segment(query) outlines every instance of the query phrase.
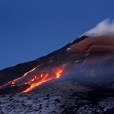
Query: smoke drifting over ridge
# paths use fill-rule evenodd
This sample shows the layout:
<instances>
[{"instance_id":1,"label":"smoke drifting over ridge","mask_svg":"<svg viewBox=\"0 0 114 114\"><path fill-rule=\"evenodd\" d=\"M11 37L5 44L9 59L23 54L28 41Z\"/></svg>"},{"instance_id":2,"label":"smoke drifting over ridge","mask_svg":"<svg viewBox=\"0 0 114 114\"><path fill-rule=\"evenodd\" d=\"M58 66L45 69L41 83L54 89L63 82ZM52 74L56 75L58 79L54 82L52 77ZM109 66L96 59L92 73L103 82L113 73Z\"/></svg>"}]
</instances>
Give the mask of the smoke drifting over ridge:
<instances>
[{"instance_id":1,"label":"smoke drifting over ridge","mask_svg":"<svg viewBox=\"0 0 114 114\"><path fill-rule=\"evenodd\" d=\"M111 24L109 21L110 20L105 20L100 23L94 28L85 33L88 37L77 43L77 42L70 47L69 50L70 51L82 53L94 52L93 51L97 52L101 51L99 52L105 51L114 52L114 22L113 20Z\"/></svg>"},{"instance_id":2,"label":"smoke drifting over ridge","mask_svg":"<svg viewBox=\"0 0 114 114\"><path fill-rule=\"evenodd\" d=\"M111 20L107 19L103 21L98 24L97 25L97 26L87 32L86 31L87 36L96 36L107 35L111 34L109 35L114 35L114 20L110 21Z\"/></svg>"}]
</instances>

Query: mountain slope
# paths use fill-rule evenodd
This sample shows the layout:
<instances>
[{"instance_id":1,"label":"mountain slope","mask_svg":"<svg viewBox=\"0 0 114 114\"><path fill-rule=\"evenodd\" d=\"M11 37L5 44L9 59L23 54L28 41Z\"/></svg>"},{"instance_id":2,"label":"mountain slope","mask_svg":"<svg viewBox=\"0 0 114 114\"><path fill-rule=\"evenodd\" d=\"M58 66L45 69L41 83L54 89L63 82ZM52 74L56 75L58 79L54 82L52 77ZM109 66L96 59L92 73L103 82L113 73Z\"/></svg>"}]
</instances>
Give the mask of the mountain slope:
<instances>
[{"instance_id":1,"label":"mountain slope","mask_svg":"<svg viewBox=\"0 0 114 114\"><path fill-rule=\"evenodd\" d=\"M113 72L114 64L114 55L113 40L108 40L111 38L104 35L102 40L100 40L101 36L94 37L92 36L82 36L81 38L77 39L71 43L68 44L62 48L45 56L33 61L17 65L18 66L11 67L0 71L0 113L3 114L61 114L113 114L114 108L114 70Z\"/></svg>"},{"instance_id":2,"label":"mountain slope","mask_svg":"<svg viewBox=\"0 0 114 114\"><path fill-rule=\"evenodd\" d=\"M68 44L62 48L45 56L33 61L17 65L18 66L11 67L0 71L0 93L4 94L11 93L16 93L21 92L23 93L28 92L51 80L57 79L63 77L75 77L75 80L79 83L83 85L83 84L90 87L91 86L97 88L95 87L104 88L113 88L114 79L113 77L114 73L113 72L114 62L113 57L114 59L114 51L113 44L114 44L113 40L114 36L112 35L104 35L102 36L93 36L95 37L89 36L83 36Z\"/></svg>"}]
</instances>

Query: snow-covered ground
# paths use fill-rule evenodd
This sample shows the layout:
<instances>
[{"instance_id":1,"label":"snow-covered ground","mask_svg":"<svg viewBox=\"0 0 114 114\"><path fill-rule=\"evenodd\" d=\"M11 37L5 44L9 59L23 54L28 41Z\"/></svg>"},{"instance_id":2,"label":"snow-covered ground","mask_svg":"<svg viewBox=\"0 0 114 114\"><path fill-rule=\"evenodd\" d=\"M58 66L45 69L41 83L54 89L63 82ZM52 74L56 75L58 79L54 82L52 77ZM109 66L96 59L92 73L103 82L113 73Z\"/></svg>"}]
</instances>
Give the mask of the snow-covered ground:
<instances>
[{"instance_id":1,"label":"snow-covered ground","mask_svg":"<svg viewBox=\"0 0 114 114\"><path fill-rule=\"evenodd\" d=\"M113 114L114 108L114 100L113 93L107 92L106 93L106 94L102 92L97 92L93 91L92 93L92 89L82 86L76 85L78 84L70 80L68 82L64 80L64 83L62 83L63 81L59 83L52 82L48 84L48 83L40 87L29 93L22 94L20 93L13 94L7 95L1 95L0 98L0 114Z\"/></svg>"}]
</instances>

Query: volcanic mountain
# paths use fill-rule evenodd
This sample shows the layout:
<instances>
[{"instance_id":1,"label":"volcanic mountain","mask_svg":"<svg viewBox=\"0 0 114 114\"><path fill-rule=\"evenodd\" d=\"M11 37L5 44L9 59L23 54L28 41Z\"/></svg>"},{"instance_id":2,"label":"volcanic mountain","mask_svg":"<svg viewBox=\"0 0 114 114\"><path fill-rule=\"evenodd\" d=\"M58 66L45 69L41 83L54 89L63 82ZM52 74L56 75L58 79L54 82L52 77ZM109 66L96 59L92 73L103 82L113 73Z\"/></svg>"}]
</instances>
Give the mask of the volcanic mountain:
<instances>
[{"instance_id":1,"label":"volcanic mountain","mask_svg":"<svg viewBox=\"0 0 114 114\"><path fill-rule=\"evenodd\" d=\"M19 64L15 66L1 70L0 71L0 114L30 114L113 114L114 108L114 24L109 24L105 21L99 24L98 26L82 35L82 36L77 38L72 42L57 50L45 56L29 62L25 63Z\"/></svg>"},{"instance_id":2,"label":"volcanic mountain","mask_svg":"<svg viewBox=\"0 0 114 114\"><path fill-rule=\"evenodd\" d=\"M113 88L114 78L113 76L114 74L113 70L114 66L114 59L113 61L114 55L114 35L110 35L92 36L83 35L75 40L73 42L66 45L62 48L36 60L29 62L21 64L19 64L13 67L7 68L3 70L0 71L0 94L17 93L24 93L29 92L33 90L46 82L60 78L71 77L75 78L76 81L80 84L84 84L85 86L89 86L102 88Z\"/></svg>"},{"instance_id":3,"label":"volcanic mountain","mask_svg":"<svg viewBox=\"0 0 114 114\"><path fill-rule=\"evenodd\" d=\"M86 36L84 36L80 38L75 40L75 41L66 45L62 48L51 53L46 56L40 58L36 60L25 63L19 64L13 67L7 68L3 70L0 71L0 94L9 93L25 92L29 92L30 91L36 87L37 87L43 83L47 82L47 81L59 78L67 73L70 68L71 66L72 68L73 62L74 62L78 60L83 57L81 53L81 55L76 53L67 51L68 48L77 42L78 42L86 38Z\"/></svg>"}]
</instances>

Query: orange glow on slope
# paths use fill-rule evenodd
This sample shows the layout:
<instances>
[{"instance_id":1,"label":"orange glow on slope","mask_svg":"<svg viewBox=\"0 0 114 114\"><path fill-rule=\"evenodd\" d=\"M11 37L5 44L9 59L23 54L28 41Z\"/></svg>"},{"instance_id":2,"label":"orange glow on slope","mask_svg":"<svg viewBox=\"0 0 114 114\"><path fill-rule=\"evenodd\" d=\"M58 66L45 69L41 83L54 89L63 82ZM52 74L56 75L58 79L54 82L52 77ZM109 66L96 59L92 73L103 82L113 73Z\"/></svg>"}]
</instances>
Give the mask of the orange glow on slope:
<instances>
[{"instance_id":1,"label":"orange glow on slope","mask_svg":"<svg viewBox=\"0 0 114 114\"><path fill-rule=\"evenodd\" d=\"M27 84L29 84L31 86L29 87L21 93L25 93L30 91L36 87L44 83L45 82L46 82L53 79L60 78L61 77L64 70L63 66L62 68L59 68L55 69L51 72L47 71L48 72L42 72L35 76L34 75L34 79L33 77L29 82L24 83Z\"/></svg>"},{"instance_id":2,"label":"orange glow on slope","mask_svg":"<svg viewBox=\"0 0 114 114\"><path fill-rule=\"evenodd\" d=\"M34 71L37 67L36 67L31 70L25 73L23 76L12 81L10 82L14 85L16 82L16 81L20 80L25 77L30 73Z\"/></svg>"},{"instance_id":3,"label":"orange glow on slope","mask_svg":"<svg viewBox=\"0 0 114 114\"><path fill-rule=\"evenodd\" d=\"M5 84L4 84L1 86L0 87L1 88L11 84L14 86L15 86L16 81L23 79L25 77L30 73L34 71L37 67L36 67L31 70L27 72L21 77L14 80L10 81Z\"/></svg>"},{"instance_id":4,"label":"orange glow on slope","mask_svg":"<svg viewBox=\"0 0 114 114\"><path fill-rule=\"evenodd\" d=\"M39 66L41 65L38 66L27 72L22 76L21 77L14 80L10 81L5 84L1 86L0 87L1 88L8 86L12 86L10 87L17 86L22 86L26 84L30 86L20 93L25 93L30 91L34 89L36 87L50 80L59 78L63 75L64 71L64 67L62 66L56 68L52 68L48 69L49 68L42 70L41 71Z\"/></svg>"},{"instance_id":5,"label":"orange glow on slope","mask_svg":"<svg viewBox=\"0 0 114 114\"><path fill-rule=\"evenodd\" d=\"M60 78L60 76L61 76L63 72L63 68L59 69L56 73L56 78Z\"/></svg>"}]
</instances>

